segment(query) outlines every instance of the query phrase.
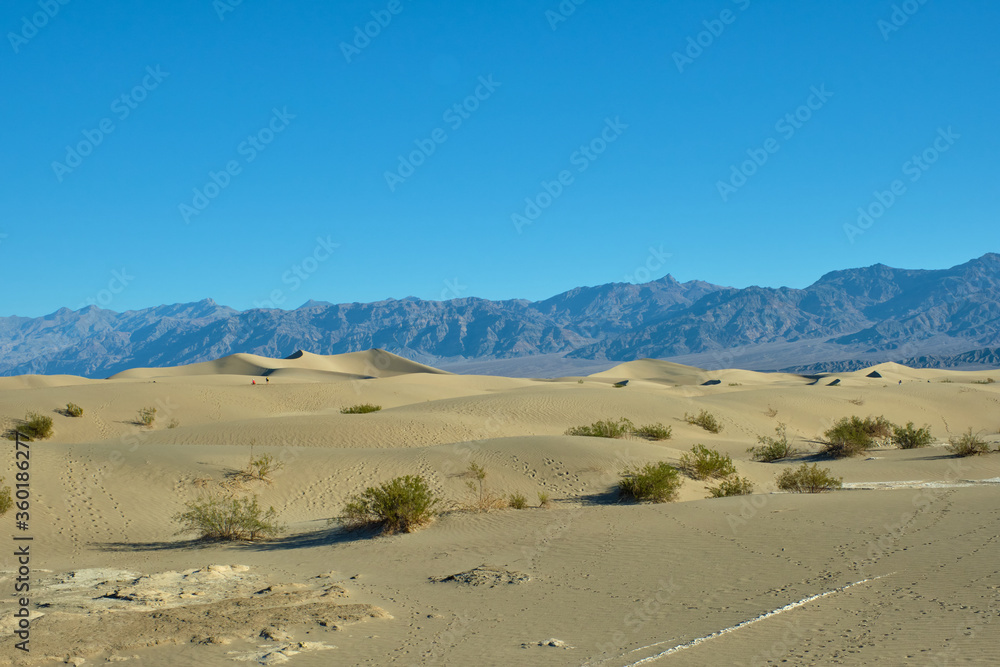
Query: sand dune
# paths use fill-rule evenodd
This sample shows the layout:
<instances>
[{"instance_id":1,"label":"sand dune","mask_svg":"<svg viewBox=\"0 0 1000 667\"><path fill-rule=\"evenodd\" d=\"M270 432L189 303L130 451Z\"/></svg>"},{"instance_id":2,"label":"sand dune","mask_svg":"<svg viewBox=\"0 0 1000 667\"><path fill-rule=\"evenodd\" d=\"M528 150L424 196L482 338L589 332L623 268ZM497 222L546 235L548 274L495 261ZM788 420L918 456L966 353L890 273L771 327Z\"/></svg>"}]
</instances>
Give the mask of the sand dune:
<instances>
[{"instance_id":1,"label":"sand dune","mask_svg":"<svg viewBox=\"0 0 1000 667\"><path fill-rule=\"evenodd\" d=\"M114 375L111 379L147 379L165 377L184 377L206 375L229 375L266 376L276 373L331 373L331 379L382 377L389 377L411 373L447 374L447 372L418 363L378 349L335 355L318 355L300 350L283 359L275 359L252 354L238 353L217 360L197 363L176 367L130 369Z\"/></svg>"},{"instance_id":2,"label":"sand dune","mask_svg":"<svg viewBox=\"0 0 1000 667\"><path fill-rule=\"evenodd\" d=\"M45 664L48 655L153 665L228 665L244 660L302 665L358 664L626 665L789 664L988 664L996 652L995 625L1000 622L1000 571L995 564L999 454L955 460L943 444L969 427L997 446L1000 391L985 372L930 371L884 363L858 372L811 377L732 370L709 371L652 360L630 362L591 376L541 380L446 374L380 351L325 357L303 353L281 360L242 354L186 367L127 371L107 380L28 377L0 379L0 412L9 428L30 409L53 416L54 436L31 445L32 653L25 655L8 642L0 649L0 664ZM179 533L173 518L190 501L228 484L251 456L270 451L284 464L270 483L244 481L242 489L274 508L289 530L274 541L247 545L203 544ZM685 478L677 502L661 505L619 504L613 489L622 471L649 462L678 460L697 443L733 456L738 472L756 485L755 495L710 500L706 482ZM377 538L344 532L330 521L352 495L369 486L406 474L420 474L444 500L444 512L430 527L412 534ZM936 444L916 450L876 449L854 459L826 460L816 454L824 429L846 415L883 415L897 423L929 424ZM816 496L776 493L776 473L804 461L817 462L848 483L844 491ZM473 497L465 471L473 461L487 469L486 492L551 498L550 508L465 512ZM670 440L606 439L563 435L568 427L619 417L671 427ZM749 460L746 450L781 424L800 455L769 465ZM684 415L705 409L724 425L717 435L685 422ZM0 602L0 627L15 628L13 598ZM4 585L12 590L17 564L10 553L2 563ZM375 402L381 412L342 415L342 407ZM157 406L153 428L139 427L137 411ZM58 412L70 400L85 408L79 419ZM4 479L17 472L10 457Z\"/></svg>"}]
</instances>

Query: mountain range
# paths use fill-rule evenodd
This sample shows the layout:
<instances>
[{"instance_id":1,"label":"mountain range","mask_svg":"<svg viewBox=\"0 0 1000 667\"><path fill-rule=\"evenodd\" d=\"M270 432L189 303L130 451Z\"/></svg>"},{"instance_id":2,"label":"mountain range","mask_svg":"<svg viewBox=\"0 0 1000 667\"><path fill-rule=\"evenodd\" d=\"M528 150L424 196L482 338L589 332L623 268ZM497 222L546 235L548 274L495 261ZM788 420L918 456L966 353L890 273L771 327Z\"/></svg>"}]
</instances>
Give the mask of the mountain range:
<instances>
[{"instance_id":1,"label":"mountain range","mask_svg":"<svg viewBox=\"0 0 1000 667\"><path fill-rule=\"evenodd\" d=\"M524 362L544 358L561 360L552 368L570 369L643 358L664 358L706 367L736 366L760 370L797 368L804 372L840 369L838 365L891 361L947 367L997 365L1000 342L1000 255L989 253L961 265L941 270L898 269L881 265L830 272L805 289L750 287L740 289L696 281L681 283L669 275L645 284L616 283L576 288L542 301L463 298L435 302L411 297L367 303L336 304L311 301L294 310L262 309L238 311L208 299L120 313L91 306L74 311L65 307L43 317L0 317L0 375L59 374L105 377L129 368L178 365L206 361L242 351L279 358L300 349L324 355L380 348L414 360L459 370L491 361L496 374L516 374Z\"/></svg>"}]
</instances>

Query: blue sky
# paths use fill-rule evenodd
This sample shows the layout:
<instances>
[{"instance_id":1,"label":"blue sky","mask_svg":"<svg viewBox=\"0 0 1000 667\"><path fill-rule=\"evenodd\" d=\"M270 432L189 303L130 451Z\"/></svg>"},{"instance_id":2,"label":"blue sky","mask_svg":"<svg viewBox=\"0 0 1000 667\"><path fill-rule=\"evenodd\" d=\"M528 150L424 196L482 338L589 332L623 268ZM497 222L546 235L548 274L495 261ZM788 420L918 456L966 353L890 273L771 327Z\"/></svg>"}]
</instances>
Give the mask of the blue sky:
<instances>
[{"instance_id":1,"label":"blue sky","mask_svg":"<svg viewBox=\"0 0 1000 667\"><path fill-rule=\"evenodd\" d=\"M1000 5L969 0L847 3L734 0L600 3L515 0L502 3L388 1L286 4L261 0L178 0L168 3L89 3L78 0L10 0L0 11L3 133L0 250L8 275L0 315L36 316L92 302L117 311L210 298L239 309L271 305L293 309L310 298L338 302L417 297L544 298L576 286L673 276L730 285L806 286L827 271L878 263L909 268L944 268L998 249L996 155L1000 154Z\"/></svg>"}]
</instances>

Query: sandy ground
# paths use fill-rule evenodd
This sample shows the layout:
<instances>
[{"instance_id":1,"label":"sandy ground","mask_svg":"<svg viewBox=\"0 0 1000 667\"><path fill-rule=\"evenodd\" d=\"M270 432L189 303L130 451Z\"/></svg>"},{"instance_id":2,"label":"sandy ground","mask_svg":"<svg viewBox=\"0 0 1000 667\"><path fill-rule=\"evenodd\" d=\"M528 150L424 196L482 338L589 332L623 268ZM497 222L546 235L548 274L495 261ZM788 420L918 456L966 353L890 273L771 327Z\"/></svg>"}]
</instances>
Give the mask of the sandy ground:
<instances>
[{"instance_id":1,"label":"sandy ground","mask_svg":"<svg viewBox=\"0 0 1000 667\"><path fill-rule=\"evenodd\" d=\"M664 362L634 361L591 376L540 380L446 374L378 351L326 357L306 353L280 361L245 354L176 369L136 369L102 381L63 376L0 378L0 412L9 427L30 409L52 415L54 437L30 444L30 529L16 530L14 510L2 519L9 528L0 574L0 663L180 665L448 665L997 664L1000 654L1000 454L957 460L942 445L970 427L996 446L1000 440L1000 385L984 383L991 373L917 370L886 363L864 371L813 377L732 370L706 371ZM172 519L188 503L245 467L252 449L276 455L284 464L270 483L248 482L244 487L275 508L289 531L275 540L245 544L199 543ZM639 463L677 460L698 442L730 455L757 491L749 497L710 499L704 482L686 479L677 502L659 505L620 504L612 491L622 469ZM422 474L450 508L430 526L411 534L381 537L345 532L329 522L353 493L401 474ZM918 450L879 449L852 460L818 458L819 436L838 418L855 414L930 425L937 444ZM568 427L617 416L672 426L673 438L658 442L564 436ZM551 507L470 513L465 471L472 461L486 468L485 488L497 494L550 495ZM846 490L820 495L775 494L777 473L802 461L816 461L844 478ZM30 535L30 653L16 650L18 549ZM750 462L746 450L780 423L803 454L792 460L769 464ZM714 435L681 419L706 408L725 425ZM345 416L340 408L359 403L379 403L381 412ZM146 406L158 407L152 429L137 424L137 411ZM1 469L9 485L16 474L13 442ZM70 400L85 409L80 419L58 413Z\"/></svg>"}]
</instances>

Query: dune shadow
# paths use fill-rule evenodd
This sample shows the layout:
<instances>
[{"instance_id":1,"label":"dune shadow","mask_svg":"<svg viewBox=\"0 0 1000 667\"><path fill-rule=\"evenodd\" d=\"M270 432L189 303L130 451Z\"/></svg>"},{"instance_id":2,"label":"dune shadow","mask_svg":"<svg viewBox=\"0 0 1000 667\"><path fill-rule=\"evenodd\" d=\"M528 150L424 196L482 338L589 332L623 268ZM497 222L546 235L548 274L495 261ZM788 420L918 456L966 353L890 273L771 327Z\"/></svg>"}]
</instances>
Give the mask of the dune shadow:
<instances>
[{"instance_id":1,"label":"dune shadow","mask_svg":"<svg viewBox=\"0 0 1000 667\"><path fill-rule=\"evenodd\" d=\"M206 539L200 538L170 541L136 542L93 542L89 545L101 551L122 553L127 552L155 552L197 550L219 547L226 547L236 550L269 551L289 550L327 546L369 539L380 536L381 531L364 529L350 530L338 525L269 539L252 541L240 540Z\"/></svg>"},{"instance_id":2,"label":"dune shadow","mask_svg":"<svg viewBox=\"0 0 1000 667\"><path fill-rule=\"evenodd\" d=\"M190 540L139 542L91 542L90 546L101 551L112 552L152 552L180 550L196 550L233 543L221 540L188 539Z\"/></svg>"},{"instance_id":3,"label":"dune shadow","mask_svg":"<svg viewBox=\"0 0 1000 667\"><path fill-rule=\"evenodd\" d=\"M616 487L612 487L604 491L585 494L567 500L578 502L586 506L598 505L603 506L620 504L622 501Z\"/></svg>"}]
</instances>

